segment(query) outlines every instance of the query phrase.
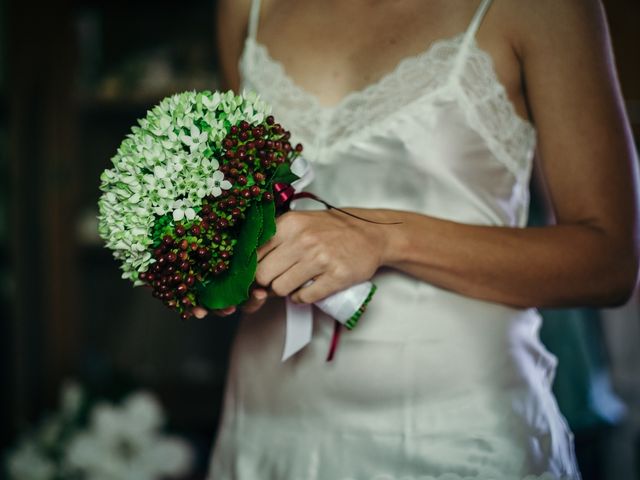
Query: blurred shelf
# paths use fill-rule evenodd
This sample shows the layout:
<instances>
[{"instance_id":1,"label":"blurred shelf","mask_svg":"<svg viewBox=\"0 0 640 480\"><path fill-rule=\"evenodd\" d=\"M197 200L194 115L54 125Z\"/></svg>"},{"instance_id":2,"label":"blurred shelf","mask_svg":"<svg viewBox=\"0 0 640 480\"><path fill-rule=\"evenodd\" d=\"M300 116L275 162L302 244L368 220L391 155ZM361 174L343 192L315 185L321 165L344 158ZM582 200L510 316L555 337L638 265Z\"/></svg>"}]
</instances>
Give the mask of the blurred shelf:
<instances>
[{"instance_id":1,"label":"blurred shelf","mask_svg":"<svg viewBox=\"0 0 640 480\"><path fill-rule=\"evenodd\" d=\"M141 117L145 115L147 111L157 104L165 95L160 95L143 99L129 98L124 97L118 98L81 97L78 102L80 116L88 117L104 117L121 119L131 117Z\"/></svg>"},{"instance_id":2,"label":"blurred shelf","mask_svg":"<svg viewBox=\"0 0 640 480\"><path fill-rule=\"evenodd\" d=\"M7 126L8 120L8 104L7 99L5 94L0 94L0 128L4 128Z\"/></svg>"},{"instance_id":3,"label":"blurred shelf","mask_svg":"<svg viewBox=\"0 0 640 480\"><path fill-rule=\"evenodd\" d=\"M78 249L79 254L78 258L81 263L85 264L89 264L93 266L108 266L113 265L114 268L117 268L117 264L113 257L111 252L108 249L101 245L80 245Z\"/></svg>"}]
</instances>

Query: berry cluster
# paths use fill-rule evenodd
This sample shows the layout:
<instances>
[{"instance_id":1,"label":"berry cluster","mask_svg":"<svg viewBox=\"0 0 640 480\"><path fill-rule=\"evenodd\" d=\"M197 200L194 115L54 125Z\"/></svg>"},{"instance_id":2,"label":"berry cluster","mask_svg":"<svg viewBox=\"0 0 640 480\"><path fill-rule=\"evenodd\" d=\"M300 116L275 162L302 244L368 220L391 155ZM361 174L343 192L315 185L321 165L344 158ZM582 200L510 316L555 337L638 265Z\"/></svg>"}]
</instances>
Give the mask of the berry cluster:
<instances>
[{"instance_id":1,"label":"berry cluster","mask_svg":"<svg viewBox=\"0 0 640 480\"><path fill-rule=\"evenodd\" d=\"M302 145L291 146L289 133L270 116L262 124L252 125L245 121L231 127L222 142L222 149L216 153L220 164L220 170L232 185L231 189L222 191L219 197L209 196L204 198L197 219L187 224L169 224L153 253L155 261L147 272L139 273L139 279L152 287L154 297L159 298L170 308L179 311L183 320L191 317L191 308L197 303L194 285L206 279L208 275L219 275L228 270L236 241L237 228L244 218L244 211L255 201L273 201L271 179L278 165L290 161L302 151Z\"/></svg>"}]
</instances>

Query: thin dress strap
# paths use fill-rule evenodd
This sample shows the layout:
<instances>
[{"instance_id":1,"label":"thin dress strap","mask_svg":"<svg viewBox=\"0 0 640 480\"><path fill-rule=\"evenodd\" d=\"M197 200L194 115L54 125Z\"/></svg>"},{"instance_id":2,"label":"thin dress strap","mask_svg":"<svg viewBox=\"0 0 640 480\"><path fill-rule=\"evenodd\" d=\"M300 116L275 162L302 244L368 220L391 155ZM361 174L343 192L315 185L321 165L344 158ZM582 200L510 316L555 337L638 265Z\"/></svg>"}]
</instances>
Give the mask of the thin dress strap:
<instances>
[{"instance_id":1,"label":"thin dress strap","mask_svg":"<svg viewBox=\"0 0 640 480\"><path fill-rule=\"evenodd\" d=\"M248 37L255 41L256 41L260 10L261 0L252 0L252 3L250 13L248 28Z\"/></svg>"},{"instance_id":2,"label":"thin dress strap","mask_svg":"<svg viewBox=\"0 0 640 480\"><path fill-rule=\"evenodd\" d=\"M486 13L492 2L492 0L482 0L482 1L475 13L465 33L460 47L454 68L452 73L453 77L457 77L462 69L464 65L468 52L470 44L475 38L478 29Z\"/></svg>"}]
</instances>

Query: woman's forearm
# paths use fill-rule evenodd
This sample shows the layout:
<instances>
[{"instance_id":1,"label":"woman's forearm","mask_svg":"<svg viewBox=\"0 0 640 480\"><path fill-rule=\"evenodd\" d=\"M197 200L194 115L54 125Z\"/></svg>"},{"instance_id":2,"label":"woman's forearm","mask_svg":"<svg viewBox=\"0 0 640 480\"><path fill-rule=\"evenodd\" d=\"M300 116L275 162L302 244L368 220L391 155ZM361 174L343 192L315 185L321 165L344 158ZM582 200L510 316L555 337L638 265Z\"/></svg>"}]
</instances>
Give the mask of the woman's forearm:
<instances>
[{"instance_id":1,"label":"woman's forearm","mask_svg":"<svg viewBox=\"0 0 640 480\"><path fill-rule=\"evenodd\" d=\"M629 242L618 241L602 229L587 225L563 225L535 228L517 228L467 225L408 212L385 210L348 209L352 212L376 221L402 223L393 225L382 225L363 222L372 235L381 235L385 238L381 265L398 269L431 284L468 296L518 307L552 307L586 305L597 306L609 306L624 303L634 290L638 265L636 248Z\"/></svg>"}]
</instances>

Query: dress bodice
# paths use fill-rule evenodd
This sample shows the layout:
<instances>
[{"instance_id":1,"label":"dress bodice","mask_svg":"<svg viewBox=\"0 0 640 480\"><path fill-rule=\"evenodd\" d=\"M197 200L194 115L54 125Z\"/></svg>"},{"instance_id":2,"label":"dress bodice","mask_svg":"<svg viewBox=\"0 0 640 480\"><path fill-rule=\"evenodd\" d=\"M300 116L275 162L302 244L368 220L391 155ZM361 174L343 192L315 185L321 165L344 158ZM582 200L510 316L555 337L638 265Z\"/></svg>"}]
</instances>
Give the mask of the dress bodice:
<instances>
[{"instance_id":1,"label":"dress bodice","mask_svg":"<svg viewBox=\"0 0 640 480\"><path fill-rule=\"evenodd\" d=\"M481 6L467 31L453 37L437 41L420 54L406 58L378 81L361 90L349 94L333 107L322 106L315 97L297 85L280 63L271 57L266 47L257 41L251 24L240 65L244 88L256 91L272 106L277 119L292 133L292 138L304 145L306 158L314 165L316 179L310 189L332 203L343 206L402 209L467 223L492 225L525 226L528 207L528 184L536 139L535 129L531 123L518 116L495 72L490 55L476 44L475 33L485 10Z\"/></svg>"}]
</instances>

